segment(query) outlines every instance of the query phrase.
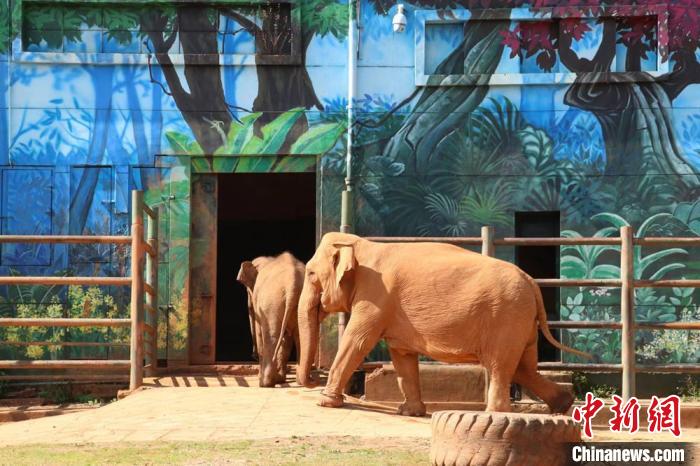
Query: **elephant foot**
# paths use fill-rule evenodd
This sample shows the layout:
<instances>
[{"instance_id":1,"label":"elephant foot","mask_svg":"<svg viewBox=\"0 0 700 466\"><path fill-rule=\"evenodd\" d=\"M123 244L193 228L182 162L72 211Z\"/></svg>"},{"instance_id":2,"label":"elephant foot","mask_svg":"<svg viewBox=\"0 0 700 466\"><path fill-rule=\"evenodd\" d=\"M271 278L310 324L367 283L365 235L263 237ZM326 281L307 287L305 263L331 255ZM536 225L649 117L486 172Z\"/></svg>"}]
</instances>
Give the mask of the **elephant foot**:
<instances>
[{"instance_id":1,"label":"elephant foot","mask_svg":"<svg viewBox=\"0 0 700 466\"><path fill-rule=\"evenodd\" d=\"M398 407L397 412L400 415L421 417L426 415L426 408L424 403L419 400L417 401L406 401Z\"/></svg>"},{"instance_id":2,"label":"elephant foot","mask_svg":"<svg viewBox=\"0 0 700 466\"><path fill-rule=\"evenodd\" d=\"M321 395L321 399L318 403L319 406L325 407L338 408L344 406L344 398L342 394L338 395L328 395L322 392Z\"/></svg>"},{"instance_id":3,"label":"elephant foot","mask_svg":"<svg viewBox=\"0 0 700 466\"><path fill-rule=\"evenodd\" d=\"M314 388L320 385L321 383L317 375L313 374L309 374L309 375L307 379L302 381L297 374L296 383L301 386L303 386L307 388Z\"/></svg>"},{"instance_id":4,"label":"elephant foot","mask_svg":"<svg viewBox=\"0 0 700 466\"><path fill-rule=\"evenodd\" d=\"M564 391L559 394L552 400L548 404L552 413L555 414L565 414L569 409L574 402L574 398L572 394L568 391Z\"/></svg>"}]
</instances>

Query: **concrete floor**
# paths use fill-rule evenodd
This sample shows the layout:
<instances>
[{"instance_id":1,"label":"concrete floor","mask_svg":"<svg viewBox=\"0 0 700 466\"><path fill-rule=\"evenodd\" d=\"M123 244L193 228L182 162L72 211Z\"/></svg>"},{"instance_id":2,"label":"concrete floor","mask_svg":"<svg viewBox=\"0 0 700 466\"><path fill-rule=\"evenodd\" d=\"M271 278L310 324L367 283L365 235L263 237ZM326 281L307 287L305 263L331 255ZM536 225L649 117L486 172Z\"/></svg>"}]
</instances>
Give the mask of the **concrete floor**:
<instances>
[{"instance_id":1,"label":"concrete floor","mask_svg":"<svg viewBox=\"0 0 700 466\"><path fill-rule=\"evenodd\" d=\"M101 408L46 418L0 424L0 445L72 443L99 443L157 441L218 441L243 439L288 438L294 436L348 436L386 438L430 438L430 417L412 418L395 415L392 410L351 399L343 410L317 407L320 389L308 389L292 386L273 388L257 388L257 377L205 376L192 377L178 376L149 380L147 388ZM596 430L595 440L632 440L627 434L613 435L605 430ZM634 436L634 440L675 440L669 435L654 435L641 433ZM681 440L700 442L700 429L686 429Z\"/></svg>"}]
</instances>

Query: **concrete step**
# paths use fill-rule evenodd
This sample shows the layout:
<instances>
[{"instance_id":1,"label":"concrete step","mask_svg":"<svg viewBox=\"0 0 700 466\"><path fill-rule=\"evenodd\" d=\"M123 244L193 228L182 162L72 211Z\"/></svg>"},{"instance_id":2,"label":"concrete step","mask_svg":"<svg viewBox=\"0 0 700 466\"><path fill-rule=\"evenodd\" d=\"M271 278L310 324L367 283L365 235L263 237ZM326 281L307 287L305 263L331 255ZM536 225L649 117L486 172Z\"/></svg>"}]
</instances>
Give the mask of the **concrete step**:
<instances>
[{"instance_id":1,"label":"concrete step","mask_svg":"<svg viewBox=\"0 0 700 466\"><path fill-rule=\"evenodd\" d=\"M447 402L480 403L485 402L486 378L486 371L482 366L471 364L453 364L419 363L419 369L422 395L424 402ZM381 402L388 401L395 402L402 401L403 397L399 389L395 370L392 364L371 363L363 365L365 372L364 400ZM565 371L548 371L541 374L548 379L572 389L572 373ZM532 400L539 401L535 396L525 391L522 396L525 401Z\"/></svg>"}]
</instances>

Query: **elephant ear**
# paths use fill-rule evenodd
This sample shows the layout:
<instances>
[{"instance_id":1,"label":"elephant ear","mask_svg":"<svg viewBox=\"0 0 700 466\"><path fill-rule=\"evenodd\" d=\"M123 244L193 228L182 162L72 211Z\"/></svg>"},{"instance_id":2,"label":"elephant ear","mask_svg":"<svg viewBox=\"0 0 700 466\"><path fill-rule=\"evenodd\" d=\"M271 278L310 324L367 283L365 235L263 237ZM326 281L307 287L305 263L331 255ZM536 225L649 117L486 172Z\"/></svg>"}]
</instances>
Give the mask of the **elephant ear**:
<instances>
[{"instance_id":1,"label":"elephant ear","mask_svg":"<svg viewBox=\"0 0 700 466\"><path fill-rule=\"evenodd\" d=\"M336 280L336 287L339 287L344 276L356 268L356 258L355 260L353 245L345 243L337 243L333 245L338 249L334 254L334 260Z\"/></svg>"},{"instance_id":2,"label":"elephant ear","mask_svg":"<svg viewBox=\"0 0 700 466\"><path fill-rule=\"evenodd\" d=\"M258 271L251 261L246 261L241 264L240 269L237 276L237 280L245 286L250 290L253 290L257 277Z\"/></svg>"}]
</instances>

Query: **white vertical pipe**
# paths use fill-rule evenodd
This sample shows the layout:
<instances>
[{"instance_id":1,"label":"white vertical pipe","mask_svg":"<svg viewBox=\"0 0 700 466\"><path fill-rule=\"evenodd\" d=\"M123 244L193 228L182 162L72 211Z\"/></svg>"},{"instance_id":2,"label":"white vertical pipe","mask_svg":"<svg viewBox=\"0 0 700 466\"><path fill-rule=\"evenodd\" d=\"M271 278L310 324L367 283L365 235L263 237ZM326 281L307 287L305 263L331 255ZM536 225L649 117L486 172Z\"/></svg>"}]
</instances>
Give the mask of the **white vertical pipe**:
<instances>
[{"instance_id":1,"label":"white vertical pipe","mask_svg":"<svg viewBox=\"0 0 700 466\"><path fill-rule=\"evenodd\" d=\"M353 139L354 107L354 102L356 94L357 70L357 48L356 43L357 37L357 16L355 13L355 0L348 0L348 55L347 66L348 70L347 109L347 133L346 156L346 167L345 188L342 194L341 203L341 222L340 231L344 233L352 233L353 187L354 182L352 171ZM338 341L340 341L344 332L348 316L344 313L340 313L338 324Z\"/></svg>"}]
</instances>

